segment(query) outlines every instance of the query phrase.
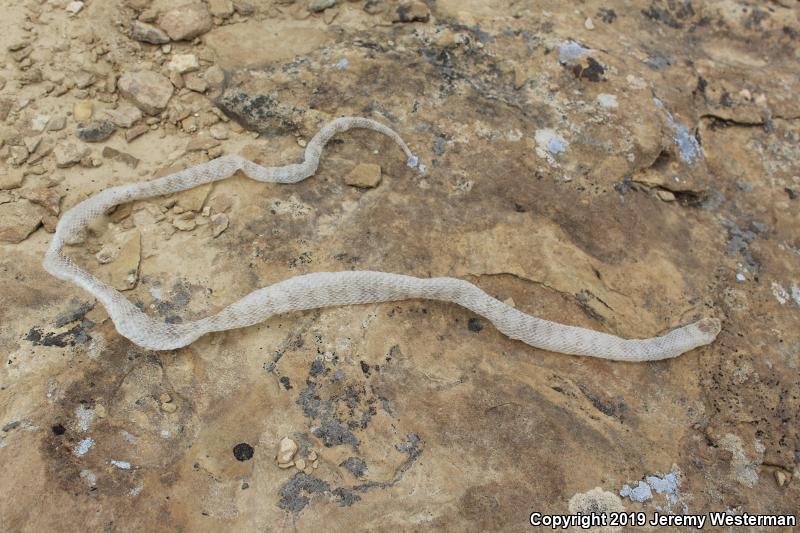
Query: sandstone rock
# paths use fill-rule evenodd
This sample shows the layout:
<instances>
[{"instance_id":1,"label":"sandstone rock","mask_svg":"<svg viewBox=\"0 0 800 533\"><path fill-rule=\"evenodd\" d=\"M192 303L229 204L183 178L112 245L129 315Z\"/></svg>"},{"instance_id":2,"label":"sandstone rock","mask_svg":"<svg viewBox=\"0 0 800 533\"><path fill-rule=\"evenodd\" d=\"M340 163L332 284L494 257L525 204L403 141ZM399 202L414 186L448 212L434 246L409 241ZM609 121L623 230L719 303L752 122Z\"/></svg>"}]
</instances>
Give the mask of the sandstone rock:
<instances>
[{"instance_id":1,"label":"sandstone rock","mask_svg":"<svg viewBox=\"0 0 800 533\"><path fill-rule=\"evenodd\" d=\"M142 118L142 112L138 107L123 102L115 109L108 108L102 111L102 115L110 120L115 126L123 128L130 128L135 123Z\"/></svg>"},{"instance_id":2,"label":"sandstone rock","mask_svg":"<svg viewBox=\"0 0 800 533\"><path fill-rule=\"evenodd\" d=\"M105 120L96 120L86 123L79 123L76 128L76 134L79 139L85 142L100 142L107 139L116 131L116 127L111 121Z\"/></svg>"},{"instance_id":3,"label":"sandstone rock","mask_svg":"<svg viewBox=\"0 0 800 533\"><path fill-rule=\"evenodd\" d=\"M321 12L329 8L334 6L336 4L336 0L309 0L308 7L309 11L314 12Z\"/></svg>"},{"instance_id":4,"label":"sandstone rock","mask_svg":"<svg viewBox=\"0 0 800 533\"><path fill-rule=\"evenodd\" d=\"M210 225L213 237L216 238L229 227L229 220L228 216L224 213L218 213L210 216Z\"/></svg>"},{"instance_id":5,"label":"sandstone rock","mask_svg":"<svg viewBox=\"0 0 800 533\"><path fill-rule=\"evenodd\" d=\"M36 132L40 132L44 131L50 120L50 117L46 115L37 115L32 119L31 123L31 127L32 131Z\"/></svg>"},{"instance_id":6,"label":"sandstone rock","mask_svg":"<svg viewBox=\"0 0 800 533\"><path fill-rule=\"evenodd\" d=\"M173 93L173 86L167 78L155 72L149 71L139 71L122 74L118 82L119 90L123 96L129 99L146 114L153 115L161 113L166 107Z\"/></svg>"},{"instance_id":7,"label":"sandstone rock","mask_svg":"<svg viewBox=\"0 0 800 533\"><path fill-rule=\"evenodd\" d=\"M49 188L39 187L41 188L25 189L21 192L21 196L26 199L47 209L47 211L54 215L58 215L60 211L60 201L63 195L63 194L53 188Z\"/></svg>"},{"instance_id":8,"label":"sandstone rock","mask_svg":"<svg viewBox=\"0 0 800 533\"><path fill-rule=\"evenodd\" d=\"M80 122L84 122L89 120L92 116L93 112L93 103L88 100L78 100L73 106L73 117L76 121Z\"/></svg>"},{"instance_id":9,"label":"sandstone rock","mask_svg":"<svg viewBox=\"0 0 800 533\"><path fill-rule=\"evenodd\" d=\"M135 40L152 44L163 44L168 43L170 39L166 32L151 24L150 24L136 20L133 24L132 29L132 36Z\"/></svg>"},{"instance_id":10,"label":"sandstone rock","mask_svg":"<svg viewBox=\"0 0 800 533\"><path fill-rule=\"evenodd\" d=\"M226 18L230 16L234 13L234 3L230 0L208 0L208 7L209 11L212 16L222 18Z\"/></svg>"},{"instance_id":11,"label":"sandstone rock","mask_svg":"<svg viewBox=\"0 0 800 533\"><path fill-rule=\"evenodd\" d=\"M255 12L255 8L253 4L246 0L233 0L233 6L236 13L243 16L247 16L251 15Z\"/></svg>"},{"instance_id":12,"label":"sandstone rock","mask_svg":"<svg viewBox=\"0 0 800 533\"><path fill-rule=\"evenodd\" d=\"M83 145L79 145L73 141L58 143L54 150L55 161L58 168L66 168L78 163L89 153L89 148Z\"/></svg>"},{"instance_id":13,"label":"sandstone rock","mask_svg":"<svg viewBox=\"0 0 800 533\"><path fill-rule=\"evenodd\" d=\"M198 212L202 209L205 202L213 186L212 182L207 184L198 186L178 193L176 197L177 205L184 210Z\"/></svg>"},{"instance_id":14,"label":"sandstone rock","mask_svg":"<svg viewBox=\"0 0 800 533\"><path fill-rule=\"evenodd\" d=\"M229 132L226 126L222 124L214 124L209 130L210 135L217 140L225 140L229 138Z\"/></svg>"},{"instance_id":15,"label":"sandstone rock","mask_svg":"<svg viewBox=\"0 0 800 533\"><path fill-rule=\"evenodd\" d=\"M198 73L192 72L183 77L184 81L185 87L192 91L196 92L203 93L208 89L208 84L204 78Z\"/></svg>"},{"instance_id":16,"label":"sandstone rock","mask_svg":"<svg viewBox=\"0 0 800 533\"><path fill-rule=\"evenodd\" d=\"M288 437L284 437L279 443L276 459L278 466L282 468L290 468L293 464L293 458L299 448L295 441Z\"/></svg>"},{"instance_id":17,"label":"sandstone rock","mask_svg":"<svg viewBox=\"0 0 800 533\"><path fill-rule=\"evenodd\" d=\"M185 212L177 216L176 216L172 223L175 228L182 231L191 231L197 227L197 222L195 218L195 214L192 212Z\"/></svg>"},{"instance_id":18,"label":"sandstone rock","mask_svg":"<svg viewBox=\"0 0 800 533\"><path fill-rule=\"evenodd\" d=\"M116 160L124 163L132 168L136 168L140 162L139 159L127 153L120 151L109 146L105 146L102 152L102 156L106 158Z\"/></svg>"},{"instance_id":19,"label":"sandstone rock","mask_svg":"<svg viewBox=\"0 0 800 533\"><path fill-rule=\"evenodd\" d=\"M141 234L137 231L132 231L118 237L117 246L118 252L112 255L113 259L107 264L98 269L98 277L111 285L121 291L129 290L134 288L138 280L138 274L141 257Z\"/></svg>"},{"instance_id":20,"label":"sandstone rock","mask_svg":"<svg viewBox=\"0 0 800 533\"><path fill-rule=\"evenodd\" d=\"M66 117L63 115L59 115L52 118L48 124L47 131L59 131L63 130L66 126Z\"/></svg>"},{"instance_id":21,"label":"sandstone rock","mask_svg":"<svg viewBox=\"0 0 800 533\"><path fill-rule=\"evenodd\" d=\"M382 178L381 167L376 164L363 163L356 166L345 178L345 182L349 185L364 188L373 188L380 184Z\"/></svg>"},{"instance_id":22,"label":"sandstone rock","mask_svg":"<svg viewBox=\"0 0 800 533\"><path fill-rule=\"evenodd\" d=\"M24 240L41 225L42 219L44 213L42 208L26 200L21 200L16 202L0 204L0 242L13 243L18 243Z\"/></svg>"},{"instance_id":23,"label":"sandstone rock","mask_svg":"<svg viewBox=\"0 0 800 533\"><path fill-rule=\"evenodd\" d=\"M183 74L189 72L195 71L199 69L199 62L197 56L193 54L174 54L168 65L169 70Z\"/></svg>"},{"instance_id":24,"label":"sandstone rock","mask_svg":"<svg viewBox=\"0 0 800 533\"><path fill-rule=\"evenodd\" d=\"M149 132L149 128L144 124L140 124L133 127L126 131L125 134L126 141L129 143L131 142L145 133Z\"/></svg>"},{"instance_id":25,"label":"sandstone rock","mask_svg":"<svg viewBox=\"0 0 800 533\"><path fill-rule=\"evenodd\" d=\"M189 3L174 8L163 13L158 20L158 24L169 36L173 41L186 40L190 40L208 31L212 28L212 19L204 3Z\"/></svg>"},{"instance_id":26,"label":"sandstone rock","mask_svg":"<svg viewBox=\"0 0 800 533\"><path fill-rule=\"evenodd\" d=\"M16 168L4 166L5 167L0 168L0 190L6 190L19 188L22 184L24 179L24 173L22 168Z\"/></svg>"}]
</instances>

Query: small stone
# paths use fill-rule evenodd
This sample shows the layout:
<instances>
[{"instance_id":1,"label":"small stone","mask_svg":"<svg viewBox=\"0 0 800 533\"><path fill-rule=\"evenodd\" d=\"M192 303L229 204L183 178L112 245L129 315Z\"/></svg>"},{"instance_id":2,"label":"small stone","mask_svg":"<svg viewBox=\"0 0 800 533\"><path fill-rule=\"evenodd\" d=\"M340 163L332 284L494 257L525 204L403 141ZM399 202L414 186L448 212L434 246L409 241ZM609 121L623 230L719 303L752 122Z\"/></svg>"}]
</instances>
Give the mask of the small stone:
<instances>
[{"instance_id":1,"label":"small stone","mask_svg":"<svg viewBox=\"0 0 800 533\"><path fill-rule=\"evenodd\" d=\"M96 404L94 408L95 413L98 418L105 418L107 414L106 407L101 404Z\"/></svg>"},{"instance_id":2,"label":"small stone","mask_svg":"<svg viewBox=\"0 0 800 533\"><path fill-rule=\"evenodd\" d=\"M87 123L79 123L76 129L76 133L78 138L85 142L100 142L105 140L113 134L117 127L111 122L107 120L95 120Z\"/></svg>"},{"instance_id":3,"label":"small stone","mask_svg":"<svg viewBox=\"0 0 800 533\"><path fill-rule=\"evenodd\" d=\"M318 458L316 457L318 457L316 452L312 450L313 451L310 451L308 455L308 459L313 462L314 461Z\"/></svg>"},{"instance_id":4,"label":"small stone","mask_svg":"<svg viewBox=\"0 0 800 533\"><path fill-rule=\"evenodd\" d=\"M161 408L164 412L168 413L172 413L176 412L178 407L175 403L161 403Z\"/></svg>"},{"instance_id":5,"label":"small stone","mask_svg":"<svg viewBox=\"0 0 800 533\"><path fill-rule=\"evenodd\" d=\"M513 298L510 297L503 300L503 303L511 307L516 307L515 300L514 302Z\"/></svg>"},{"instance_id":6,"label":"small stone","mask_svg":"<svg viewBox=\"0 0 800 533\"><path fill-rule=\"evenodd\" d=\"M214 238L218 237L220 234L226 230L229 224L229 220L228 216L224 213L218 213L210 216L210 227Z\"/></svg>"},{"instance_id":7,"label":"small stone","mask_svg":"<svg viewBox=\"0 0 800 533\"><path fill-rule=\"evenodd\" d=\"M51 119L46 130L51 131L59 131L63 130L66 126L66 116L60 115Z\"/></svg>"},{"instance_id":8,"label":"small stone","mask_svg":"<svg viewBox=\"0 0 800 533\"><path fill-rule=\"evenodd\" d=\"M225 79L225 73L222 68L217 65L213 65L206 70L204 74L204 79L210 86L215 88L220 87L224 83Z\"/></svg>"},{"instance_id":9,"label":"small stone","mask_svg":"<svg viewBox=\"0 0 800 533\"><path fill-rule=\"evenodd\" d=\"M124 163L132 168L136 168L140 162L138 158L126 153L115 149L109 146L105 146L102 152L102 156L105 158L116 160Z\"/></svg>"},{"instance_id":10,"label":"small stone","mask_svg":"<svg viewBox=\"0 0 800 533\"><path fill-rule=\"evenodd\" d=\"M4 204L0 204L0 242L12 243L16 244L24 240L41 225L43 214L42 208L26 200L19 201Z\"/></svg>"},{"instance_id":11,"label":"small stone","mask_svg":"<svg viewBox=\"0 0 800 533\"><path fill-rule=\"evenodd\" d=\"M231 16L234 12L234 6L232 0L208 0L208 8L211 15L215 17L223 18L227 18Z\"/></svg>"},{"instance_id":12,"label":"small stone","mask_svg":"<svg viewBox=\"0 0 800 533\"><path fill-rule=\"evenodd\" d=\"M74 15L79 13L84 7L84 2L80 1L73 1L66 5L66 12Z\"/></svg>"},{"instance_id":13,"label":"small stone","mask_svg":"<svg viewBox=\"0 0 800 533\"><path fill-rule=\"evenodd\" d=\"M293 465L293 458L298 449L297 445L293 440L288 437L285 437L280 441L277 453L276 458L279 467L283 468L287 468Z\"/></svg>"},{"instance_id":14,"label":"small stone","mask_svg":"<svg viewBox=\"0 0 800 533\"><path fill-rule=\"evenodd\" d=\"M356 166L345 178L345 182L349 185L364 188L375 188L382 180L381 168L378 164L363 163Z\"/></svg>"},{"instance_id":15,"label":"small stone","mask_svg":"<svg viewBox=\"0 0 800 533\"><path fill-rule=\"evenodd\" d=\"M169 43L170 39L166 32L153 25L138 20L133 22L132 31L132 38L138 41L153 44L162 44Z\"/></svg>"},{"instance_id":16,"label":"small stone","mask_svg":"<svg viewBox=\"0 0 800 533\"><path fill-rule=\"evenodd\" d=\"M247 16L251 15L255 12L255 8L252 3L244 0L233 0L233 6L236 13L243 16Z\"/></svg>"},{"instance_id":17,"label":"small stone","mask_svg":"<svg viewBox=\"0 0 800 533\"><path fill-rule=\"evenodd\" d=\"M145 133L149 132L149 127L143 123L139 125L135 126L125 132L125 137L128 144Z\"/></svg>"},{"instance_id":18,"label":"small stone","mask_svg":"<svg viewBox=\"0 0 800 533\"><path fill-rule=\"evenodd\" d=\"M660 199L665 202L671 202L676 200L675 194L670 191L662 189L657 189L656 193L659 198Z\"/></svg>"},{"instance_id":19,"label":"small stone","mask_svg":"<svg viewBox=\"0 0 800 533\"><path fill-rule=\"evenodd\" d=\"M195 218L195 214L191 212L186 212L178 216L173 220L172 225L177 229L181 231L190 231L197 227L197 224Z\"/></svg>"},{"instance_id":20,"label":"small stone","mask_svg":"<svg viewBox=\"0 0 800 533\"><path fill-rule=\"evenodd\" d=\"M423 22L428 22L430 18L430 11L427 5L418 0L401 3L395 10L392 17L392 22L398 23Z\"/></svg>"},{"instance_id":21,"label":"small stone","mask_svg":"<svg viewBox=\"0 0 800 533\"><path fill-rule=\"evenodd\" d=\"M233 447L233 454L235 458L239 461L246 461L252 458L254 454L254 448L247 443L242 442Z\"/></svg>"},{"instance_id":22,"label":"small stone","mask_svg":"<svg viewBox=\"0 0 800 533\"><path fill-rule=\"evenodd\" d=\"M173 93L173 85L167 78L153 71L138 71L123 74L118 81L118 86L121 94L132 102L145 113L151 115L157 115L165 109Z\"/></svg>"},{"instance_id":23,"label":"small stone","mask_svg":"<svg viewBox=\"0 0 800 533\"><path fill-rule=\"evenodd\" d=\"M296 460L294 466L299 470L304 470L306 467L306 462L304 459L300 458L301 459Z\"/></svg>"},{"instance_id":24,"label":"small stone","mask_svg":"<svg viewBox=\"0 0 800 533\"><path fill-rule=\"evenodd\" d=\"M199 62L197 56L193 54L174 54L168 65L169 70L183 74L189 72L195 71L199 69Z\"/></svg>"},{"instance_id":25,"label":"small stone","mask_svg":"<svg viewBox=\"0 0 800 533\"><path fill-rule=\"evenodd\" d=\"M117 255L119 250L115 246L110 244L105 244L95 255L96 260L101 264L106 264L111 263L115 259Z\"/></svg>"},{"instance_id":26,"label":"small stone","mask_svg":"<svg viewBox=\"0 0 800 533\"><path fill-rule=\"evenodd\" d=\"M20 188L24 179L23 168L13 168L5 167L0 169L0 190L5 190Z\"/></svg>"},{"instance_id":27,"label":"small stone","mask_svg":"<svg viewBox=\"0 0 800 533\"><path fill-rule=\"evenodd\" d=\"M26 189L22 191L21 196L26 199L47 209L52 215L58 215L60 211L60 201L63 195L56 190L51 188L41 187L40 188Z\"/></svg>"},{"instance_id":28,"label":"small stone","mask_svg":"<svg viewBox=\"0 0 800 533\"><path fill-rule=\"evenodd\" d=\"M584 22L584 27L588 30L593 30L595 26L594 25L592 20L591 17L587 17Z\"/></svg>"},{"instance_id":29,"label":"small stone","mask_svg":"<svg viewBox=\"0 0 800 533\"><path fill-rule=\"evenodd\" d=\"M201 185L178 193L176 200L177 206L185 211L197 212L201 211L210 192L213 185L212 183Z\"/></svg>"},{"instance_id":30,"label":"small stone","mask_svg":"<svg viewBox=\"0 0 800 533\"><path fill-rule=\"evenodd\" d=\"M183 40L190 40L209 31L212 27L212 19L204 3L191 3L179 6L165 12L159 17L158 24L168 35L171 39L176 41Z\"/></svg>"},{"instance_id":31,"label":"small stone","mask_svg":"<svg viewBox=\"0 0 800 533\"><path fill-rule=\"evenodd\" d=\"M40 132L44 131L46 127L50 120L50 117L46 115L38 115L33 118L31 128L34 132Z\"/></svg>"},{"instance_id":32,"label":"small stone","mask_svg":"<svg viewBox=\"0 0 800 533\"><path fill-rule=\"evenodd\" d=\"M786 485L788 481L788 477L786 473L782 470L775 470L774 475L776 482L779 487L782 487Z\"/></svg>"},{"instance_id":33,"label":"small stone","mask_svg":"<svg viewBox=\"0 0 800 533\"><path fill-rule=\"evenodd\" d=\"M329 8L334 6L336 4L336 0L310 0L308 4L308 10L315 13L317 12L321 12Z\"/></svg>"},{"instance_id":34,"label":"small stone","mask_svg":"<svg viewBox=\"0 0 800 533\"><path fill-rule=\"evenodd\" d=\"M169 393L164 392L159 396L159 400L163 403L168 403L172 401L172 399Z\"/></svg>"},{"instance_id":35,"label":"small stone","mask_svg":"<svg viewBox=\"0 0 800 533\"><path fill-rule=\"evenodd\" d=\"M184 77L184 81L185 87L192 91L200 93L205 93L208 88L208 84L204 78L198 73L189 73Z\"/></svg>"},{"instance_id":36,"label":"small stone","mask_svg":"<svg viewBox=\"0 0 800 533\"><path fill-rule=\"evenodd\" d=\"M92 116L93 112L93 105L91 101L85 100L78 100L73 106L73 117L76 121L80 122L84 122L89 120Z\"/></svg>"},{"instance_id":37,"label":"small stone","mask_svg":"<svg viewBox=\"0 0 800 533\"><path fill-rule=\"evenodd\" d=\"M312 468L315 469L317 469L319 465L319 460L314 460L312 464Z\"/></svg>"},{"instance_id":38,"label":"small stone","mask_svg":"<svg viewBox=\"0 0 800 533\"><path fill-rule=\"evenodd\" d=\"M59 143L54 149L54 154L56 162L56 166L59 168L67 168L80 162L89 152L88 147L81 145L79 146L73 142Z\"/></svg>"},{"instance_id":39,"label":"small stone","mask_svg":"<svg viewBox=\"0 0 800 533\"><path fill-rule=\"evenodd\" d=\"M222 124L216 124L210 127L209 132L214 139L221 140L225 140L229 138L229 132L226 126Z\"/></svg>"},{"instance_id":40,"label":"small stone","mask_svg":"<svg viewBox=\"0 0 800 533\"><path fill-rule=\"evenodd\" d=\"M215 139L205 132L201 132L201 133L192 138L187 144L186 151L190 152L208 150L217 146L220 144L219 140Z\"/></svg>"},{"instance_id":41,"label":"small stone","mask_svg":"<svg viewBox=\"0 0 800 533\"><path fill-rule=\"evenodd\" d=\"M123 128L129 128L143 117L140 109L133 105L123 102L115 109L104 109L102 112L103 116L107 117L115 126Z\"/></svg>"}]
</instances>

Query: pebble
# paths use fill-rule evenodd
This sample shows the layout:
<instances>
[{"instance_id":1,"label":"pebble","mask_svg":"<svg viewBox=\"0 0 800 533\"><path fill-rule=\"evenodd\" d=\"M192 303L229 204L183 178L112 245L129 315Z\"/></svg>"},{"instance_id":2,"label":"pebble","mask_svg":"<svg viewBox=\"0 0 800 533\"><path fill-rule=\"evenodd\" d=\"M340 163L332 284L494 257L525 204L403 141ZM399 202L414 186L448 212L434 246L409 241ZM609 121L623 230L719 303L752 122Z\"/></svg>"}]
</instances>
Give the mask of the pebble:
<instances>
[{"instance_id":1,"label":"pebble","mask_svg":"<svg viewBox=\"0 0 800 533\"><path fill-rule=\"evenodd\" d=\"M0 170L0 190L5 190L20 188L24 179L23 168L14 168L6 167L1 169Z\"/></svg>"},{"instance_id":2,"label":"pebble","mask_svg":"<svg viewBox=\"0 0 800 533\"><path fill-rule=\"evenodd\" d=\"M44 131L46 127L50 120L50 117L46 115L38 115L32 119L32 123L31 128L34 132L40 132Z\"/></svg>"},{"instance_id":3,"label":"pebble","mask_svg":"<svg viewBox=\"0 0 800 533\"><path fill-rule=\"evenodd\" d=\"M145 133L149 132L149 127L144 124L140 124L133 127L125 132L125 137L128 144Z\"/></svg>"},{"instance_id":4,"label":"pebble","mask_svg":"<svg viewBox=\"0 0 800 533\"><path fill-rule=\"evenodd\" d=\"M785 486L788 480L788 477L784 471L780 470L776 470L774 474L777 485L781 487Z\"/></svg>"},{"instance_id":5,"label":"pebble","mask_svg":"<svg viewBox=\"0 0 800 533\"><path fill-rule=\"evenodd\" d=\"M212 27L212 19L205 4L193 3L194 4L183 5L164 12L159 18L158 23L159 27L165 31L171 39L175 41L184 40L191 40L209 31Z\"/></svg>"},{"instance_id":6,"label":"pebble","mask_svg":"<svg viewBox=\"0 0 800 533\"><path fill-rule=\"evenodd\" d=\"M660 199L665 202L671 202L676 200L675 194L670 191L662 189L657 189L656 193L659 198Z\"/></svg>"},{"instance_id":7,"label":"pebble","mask_svg":"<svg viewBox=\"0 0 800 533\"><path fill-rule=\"evenodd\" d=\"M80 162L89 152L88 147L82 145L80 146L73 142L66 142L60 143L54 148L54 154L56 162L56 166L59 168L67 168Z\"/></svg>"},{"instance_id":8,"label":"pebble","mask_svg":"<svg viewBox=\"0 0 800 533\"><path fill-rule=\"evenodd\" d=\"M195 71L199 69L199 62L197 56L193 54L174 54L168 65L169 70L183 74L189 72Z\"/></svg>"},{"instance_id":9,"label":"pebble","mask_svg":"<svg viewBox=\"0 0 800 533\"><path fill-rule=\"evenodd\" d=\"M356 166L345 178L345 182L349 185L364 188L374 188L380 183L382 178L381 168L378 164L363 163Z\"/></svg>"},{"instance_id":10,"label":"pebble","mask_svg":"<svg viewBox=\"0 0 800 533\"><path fill-rule=\"evenodd\" d=\"M80 122L84 122L88 120L92 117L93 111L93 102L86 100L76 101L73 107L73 117L76 121Z\"/></svg>"},{"instance_id":11,"label":"pebble","mask_svg":"<svg viewBox=\"0 0 800 533\"><path fill-rule=\"evenodd\" d=\"M161 405L161 409L165 412L169 413L173 413L177 411L177 405L174 403L169 402L171 403L162 403Z\"/></svg>"},{"instance_id":12,"label":"pebble","mask_svg":"<svg viewBox=\"0 0 800 533\"><path fill-rule=\"evenodd\" d=\"M29 189L24 189L21 194L22 197L30 201L47 209L52 215L58 215L60 211L60 201L63 195L63 194L52 188L40 187L39 188Z\"/></svg>"},{"instance_id":13,"label":"pebble","mask_svg":"<svg viewBox=\"0 0 800 533\"><path fill-rule=\"evenodd\" d=\"M229 132L226 126L220 124L216 124L210 127L209 132L214 139L221 140L225 140L229 138Z\"/></svg>"},{"instance_id":14,"label":"pebble","mask_svg":"<svg viewBox=\"0 0 800 533\"><path fill-rule=\"evenodd\" d=\"M156 115L164 111L173 93L173 85L167 78L162 75L152 71L142 70L144 71L128 72L122 75L117 83L121 94L132 102L145 113L151 115Z\"/></svg>"},{"instance_id":15,"label":"pebble","mask_svg":"<svg viewBox=\"0 0 800 533\"><path fill-rule=\"evenodd\" d=\"M130 128L135 123L142 118L142 113L140 109L133 105L123 102L115 109L103 109L102 114L110 120L115 126L123 128Z\"/></svg>"},{"instance_id":16,"label":"pebble","mask_svg":"<svg viewBox=\"0 0 800 533\"><path fill-rule=\"evenodd\" d=\"M215 17L224 18L230 17L234 12L234 6L232 0L208 0L208 8L211 15Z\"/></svg>"},{"instance_id":17,"label":"pebble","mask_svg":"<svg viewBox=\"0 0 800 533\"><path fill-rule=\"evenodd\" d=\"M78 138L85 142L100 142L105 140L111 136L116 130L116 126L111 122L107 120L95 120L87 123L78 123L76 130L76 134Z\"/></svg>"},{"instance_id":18,"label":"pebble","mask_svg":"<svg viewBox=\"0 0 800 533\"><path fill-rule=\"evenodd\" d=\"M588 30L593 30L595 26L594 25L592 20L591 17L587 17L584 22L584 27Z\"/></svg>"},{"instance_id":19,"label":"pebble","mask_svg":"<svg viewBox=\"0 0 800 533\"><path fill-rule=\"evenodd\" d=\"M294 465L293 458L298 449L297 445L290 437L284 437L279 444L276 459L277 463L280 468L288 468Z\"/></svg>"},{"instance_id":20,"label":"pebble","mask_svg":"<svg viewBox=\"0 0 800 533\"><path fill-rule=\"evenodd\" d=\"M236 445L233 449L233 454L235 458L239 461L244 461L248 460L252 458L254 454L254 448L247 443L242 442Z\"/></svg>"},{"instance_id":21,"label":"pebble","mask_svg":"<svg viewBox=\"0 0 800 533\"><path fill-rule=\"evenodd\" d=\"M58 115L60 116L53 117L50 121L47 128L48 131L59 131L63 130L66 126L66 117L62 115Z\"/></svg>"},{"instance_id":22,"label":"pebble","mask_svg":"<svg viewBox=\"0 0 800 533\"><path fill-rule=\"evenodd\" d=\"M154 25L139 21L134 21L132 28L132 38L138 41L153 44L165 44L170 42L169 36L162 30Z\"/></svg>"},{"instance_id":23,"label":"pebble","mask_svg":"<svg viewBox=\"0 0 800 533\"><path fill-rule=\"evenodd\" d=\"M42 222L42 213L41 208L26 200L13 202L4 204L0 204L0 242L4 242L16 244L26 239Z\"/></svg>"},{"instance_id":24,"label":"pebble","mask_svg":"<svg viewBox=\"0 0 800 533\"><path fill-rule=\"evenodd\" d=\"M197 224L195 218L195 214L192 212L185 212L175 217L172 223L175 228L181 231L190 231L196 228Z\"/></svg>"},{"instance_id":25,"label":"pebble","mask_svg":"<svg viewBox=\"0 0 800 533\"><path fill-rule=\"evenodd\" d=\"M74 15L79 13L84 7L84 2L80 1L74 1L69 3L66 7L66 11Z\"/></svg>"},{"instance_id":26,"label":"pebble","mask_svg":"<svg viewBox=\"0 0 800 533\"><path fill-rule=\"evenodd\" d=\"M213 237L215 238L217 237L228 228L229 222L228 216L224 213L217 213L210 217L210 225Z\"/></svg>"},{"instance_id":27,"label":"pebble","mask_svg":"<svg viewBox=\"0 0 800 533\"><path fill-rule=\"evenodd\" d=\"M185 87L192 91L200 93L205 93L208 88L208 84L204 78L198 73L188 73L184 78Z\"/></svg>"},{"instance_id":28,"label":"pebble","mask_svg":"<svg viewBox=\"0 0 800 533\"><path fill-rule=\"evenodd\" d=\"M109 146L105 146L102 152L102 156L105 158L114 160L122 162L130 167L135 169L141 161L139 159L127 153L120 151Z\"/></svg>"},{"instance_id":29,"label":"pebble","mask_svg":"<svg viewBox=\"0 0 800 533\"><path fill-rule=\"evenodd\" d=\"M299 470L305 470L306 466L306 461L301 458L295 461L295 467Z\"/></svg>"},{"instance_id":30,"label":"pebble","mask_svg":"<svg viewBox=\"0 0 800 533\"><path fill-rule=\"evenodd\" d=\"M336 0L309 0L308 7L309 11L316 13L321 12L327 9L332 7L336 4Z\"/></svg>"},{"instance_id":31,"label":"pebble","mask_svg":"<svg viewBox=\"0 0 800 533\"><path fill-rule=\"evenodd\" d=\"M392 18L392 22L408 23L411 22L428 22L430 18L430 11L428 7L424 2L417 0L413 1L401 3L395 10Z\"/></svg>"}]
</instances>

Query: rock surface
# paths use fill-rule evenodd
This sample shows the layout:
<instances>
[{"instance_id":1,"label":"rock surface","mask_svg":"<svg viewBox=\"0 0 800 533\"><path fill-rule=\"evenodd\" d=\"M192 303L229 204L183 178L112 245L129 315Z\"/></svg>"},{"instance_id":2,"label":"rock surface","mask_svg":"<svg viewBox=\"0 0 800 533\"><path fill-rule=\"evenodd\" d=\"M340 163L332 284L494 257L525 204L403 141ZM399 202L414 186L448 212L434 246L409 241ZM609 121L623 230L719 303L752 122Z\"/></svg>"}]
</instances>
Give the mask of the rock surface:
<instances>
[{"instance_id":1,"label":"rock surface","mask_svg":"<svg viewBox=\"0 0 800 533\"><path fill-rule=\"evenodd\" d=\"M149 71L140 71L136 72L127 72L120 77L118 84L121 94L132 101L137 107L147 114L154 115L161 113L166 107L173 93L173 86L167 78L155 72Z\"/></svg>"},{"instance_id":2,"label":"rock surface","mask_svg":"<svg viewBox=\"0 0 800 533\"><path fill-rule=\"evenodd\" d=\"M312 531L515 531L530 531L530 512L795 513L800 506L800 355L800 202L800 30L795 2L636 0L622 3L493 0L345 1L313 14L307 0L195 2L189 11L176 12L185 0L88 1L76 15L65 10L69 2L5 2L0 81L0 516L3 531ZM305 273L364 269L466 279L515 308L544 318L633 338L657 335L705 315L723 320L717 342L670 360L633 365L555 354L513 341L467 309L434 301L415 300L309 310L202 337L183 349L155 353L121 337L103 306L80 288L48 275L41 264L56 225L70 207L109 187L157 178L224 155L239 154L266 165L295 164L323 123L342 115L368 116L397 130L423 165L412 170L397 145L373 131L339 133L324 150L316 175L296 184L260 183L238 175L191 191L131 202L103 214L86 230L70 236L64 253L88 271L124 290L131 303L168 327L213 315L256 289ZM88 146L74 135L78 123L107 119L123 132ZM381 169L382 183L369 191L346 185L346 178L359 164ZM174 42L140 42L135 21L173 31ZM174 56L195 55L198 71L169 72ZM280 468L275 459L285 437L297 446Z\"/></svg>"}]
</instances>

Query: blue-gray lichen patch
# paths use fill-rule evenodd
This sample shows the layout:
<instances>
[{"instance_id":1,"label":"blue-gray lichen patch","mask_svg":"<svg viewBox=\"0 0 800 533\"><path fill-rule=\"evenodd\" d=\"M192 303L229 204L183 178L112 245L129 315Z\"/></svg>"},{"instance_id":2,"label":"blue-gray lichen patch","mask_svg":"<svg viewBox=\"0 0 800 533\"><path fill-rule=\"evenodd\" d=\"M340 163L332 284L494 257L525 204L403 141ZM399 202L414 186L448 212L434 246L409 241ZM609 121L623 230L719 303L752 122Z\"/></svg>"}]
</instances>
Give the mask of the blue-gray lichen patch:
<instances>
[{"instance_id":1,"label":"blue-gray lichen patch","mask_svg":"<svg viewBox=\"0 0 800 533\"><path fill-rule=\"evenodd\" d=\"M666 113L668 122L674 132L673 139L679 151L681 159L686 163L691 164L701 156L701 149L699 143L694 135L690 133L687 127L675 120L673 116L665 107L663 103L660 99L654 97L655 104Z\"/></svg>"}]
</instances>

